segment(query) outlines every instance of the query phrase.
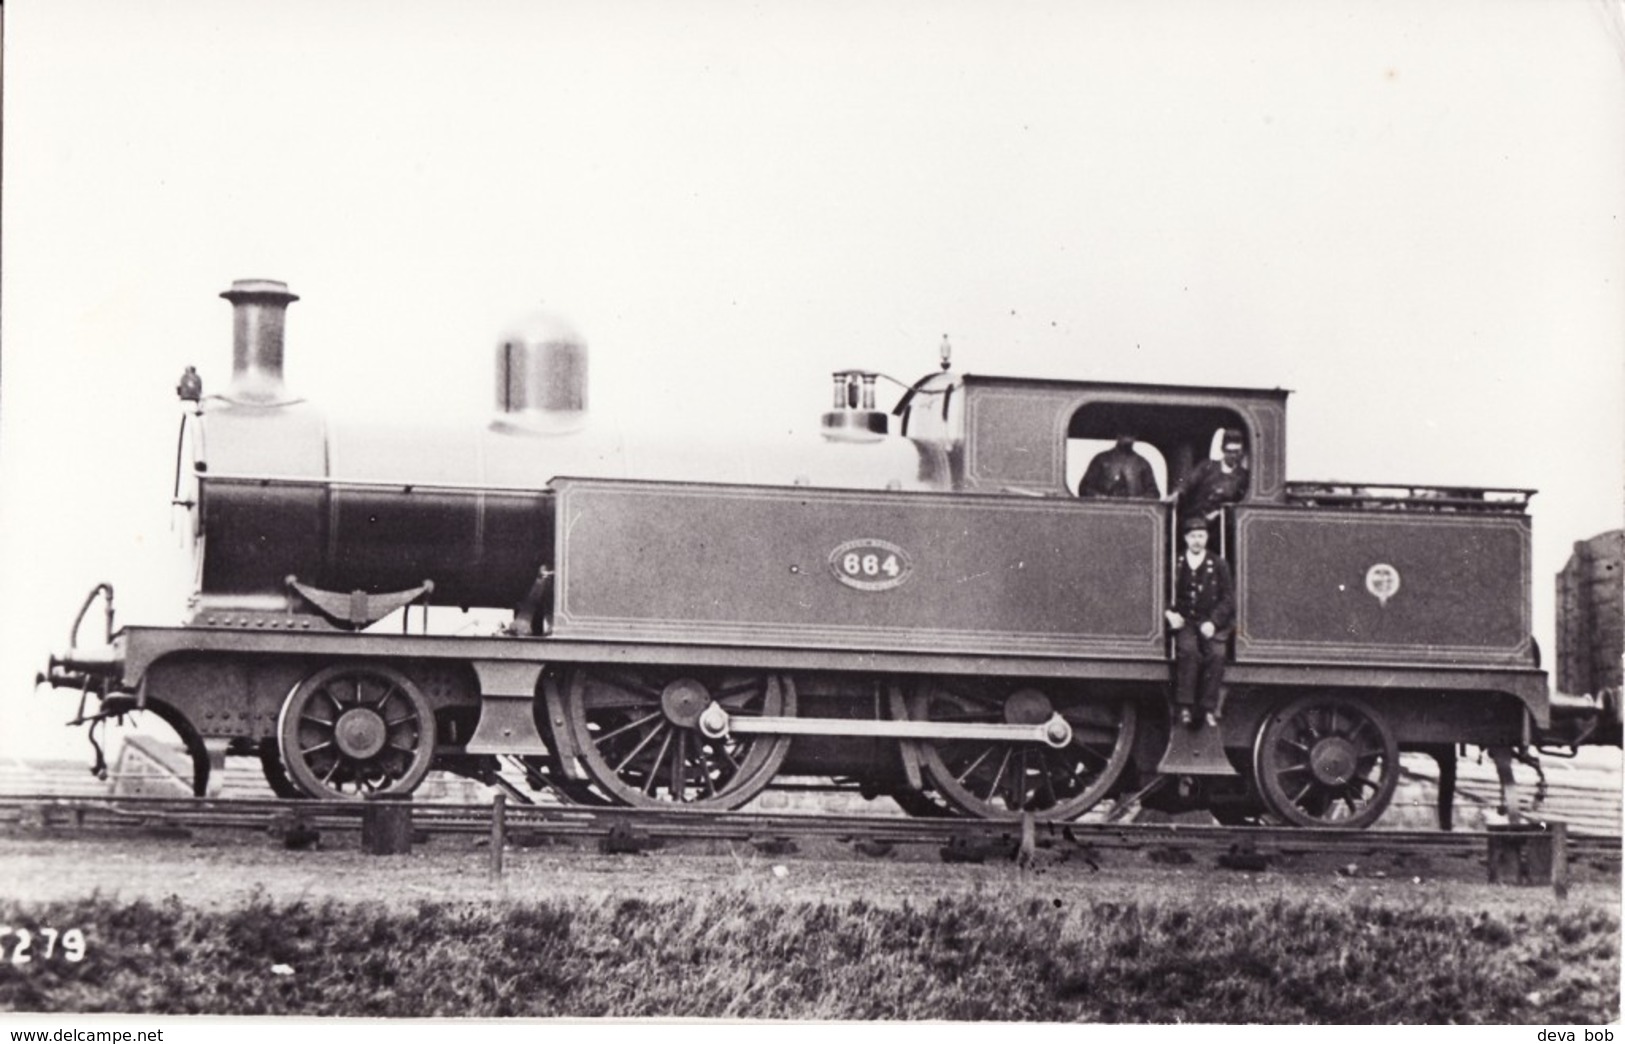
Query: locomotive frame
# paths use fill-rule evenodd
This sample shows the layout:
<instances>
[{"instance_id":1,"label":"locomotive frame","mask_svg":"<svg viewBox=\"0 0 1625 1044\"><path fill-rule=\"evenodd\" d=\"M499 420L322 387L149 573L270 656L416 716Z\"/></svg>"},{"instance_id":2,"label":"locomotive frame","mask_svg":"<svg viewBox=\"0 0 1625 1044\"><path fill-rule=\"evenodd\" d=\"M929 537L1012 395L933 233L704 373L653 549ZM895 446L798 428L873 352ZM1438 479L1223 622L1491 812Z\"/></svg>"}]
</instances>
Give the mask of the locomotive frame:
<instances>
[{"instance_id":1,"label":"locomotive frame","mask_svg":"<svg viewBox=\"0 0 1625 1044\"><path fill-rule=\"evenodd\" d=\"M367 480L329 471L334 435L280 389L282 284L253 282L229 290L238 328L236 396L193 419L216 424L188 475L203 555L194 615L181 627L109 625L103 641L53 657L47 680L102 699L91 721L145 707L169 721L192 751L199 794L207 784L209 742L259 757L279 794L317 796L410 792L434 766L498 783L501 757L571 800L716 810L741 806L783 776L834 778L923 814L1073 819L1112 796L1309 825L1365 827L1381 816L1397 784L1399 751L1525 745L1551 721L1550 694L1529 633L1529 491L1286 481L1286 391L931 374L908 390L890 418L873 408L873 375L841 370L824 432L832 443L899 447L918 470L886 488L552 476L539 485L447 480L456 468L422 467L416 480ZM1172 503L1075 499L1067 487L1068 443L1133 430L1177 474L1190 469L1217 428L1241 429L1251 452L1252 488L1226 511L1221 533L1238 582L1238 627L1219 731L1194 737L1165 721L1169 655L1160 619L1177 550ZM480 637L429 634L427 607L480 601L515 610L507 633ZM507 378L502 403L516 412L572 401L567 393ZM569 371L585 367L581 345L559 337L503 347L503 358L562 351ZM377 622L392 612L403 620L400 634ZM1152 790L1172 774L1187 786Z\"/></svg>"}]
</instances>

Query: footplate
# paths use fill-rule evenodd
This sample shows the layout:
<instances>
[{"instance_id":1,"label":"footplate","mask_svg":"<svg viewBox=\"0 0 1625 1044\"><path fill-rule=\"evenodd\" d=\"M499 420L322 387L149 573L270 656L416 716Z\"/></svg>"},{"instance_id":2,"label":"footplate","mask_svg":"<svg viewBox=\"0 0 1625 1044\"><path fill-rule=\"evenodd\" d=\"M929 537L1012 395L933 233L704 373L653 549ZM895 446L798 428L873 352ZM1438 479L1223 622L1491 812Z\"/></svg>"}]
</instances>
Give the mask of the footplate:
<instances>
[{"instance_id":1,"label":"footplate","mask_svg":"<svg viewBox=\"0 0 1625 1044\"><path fill-rule=\"evenodd\" d=\"M1223 745L1222 729L1203 723L1193 727L1175 723L1171 725L1168 745L1157 767L1158 774L1185 776L1234 776L1238 774L1227 758Z\"/></svg>"}]
</instances>

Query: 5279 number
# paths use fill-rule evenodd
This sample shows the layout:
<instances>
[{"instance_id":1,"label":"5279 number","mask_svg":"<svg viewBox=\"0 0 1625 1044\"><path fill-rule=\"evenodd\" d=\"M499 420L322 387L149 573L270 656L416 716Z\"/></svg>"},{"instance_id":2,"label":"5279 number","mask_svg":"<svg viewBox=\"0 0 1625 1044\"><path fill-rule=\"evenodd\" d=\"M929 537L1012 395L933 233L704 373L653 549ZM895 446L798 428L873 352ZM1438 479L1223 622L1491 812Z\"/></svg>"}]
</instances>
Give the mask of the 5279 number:
<instances>
[{"instance_id":1,"label":"5279 number","mask_svg":"<svg viewBox=\"0 0 1625 1044\"><path fill-rule=\"evenodd\" d=\"M847 586L866 591L882 591L898 587L909 578L913 570L912 558L902 547L885 540L867 538L843 542L830 553L829 564L836 579Z\"/></svg>"},{"instance_id":2,"label":"5279 number","mask_svg":"<svg viewBox=\"0 0 1625 1044\"><path fill-rule=\"evenodd\" d=\"M49 961L60 957L70 963L82 962L86 954L86 940L82 929L72 928L62 931L52 928L41 928L36 931L25 928L14 928L8 925L0 925L0 962L8 961L13 965L28 965L36 959Z\"/></svg>"}]
</instances>

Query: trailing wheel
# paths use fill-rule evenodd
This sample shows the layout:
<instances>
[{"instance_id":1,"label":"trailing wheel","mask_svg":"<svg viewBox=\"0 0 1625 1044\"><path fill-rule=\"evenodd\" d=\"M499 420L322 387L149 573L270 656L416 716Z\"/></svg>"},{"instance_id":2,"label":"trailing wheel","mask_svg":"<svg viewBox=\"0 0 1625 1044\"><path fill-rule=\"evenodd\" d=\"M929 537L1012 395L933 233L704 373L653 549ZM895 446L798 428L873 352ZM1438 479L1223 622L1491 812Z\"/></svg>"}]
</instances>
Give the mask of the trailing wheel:
<instances>
[{"instance_id":1,"label":"trailing wheel","mask_svg":"<svg viewBox=\"0 0 1625 1044\"><path fill-rule=\"evenodd\" d=\"M795 715L795 693L789 678L740 672L579 668L570 674L565 691L565 711L587 772L600 790L622 803L638 807L725 810L739 807L764 790L782 764L790 744L790 737L751 733L710 738L698 727L701 714L715 701L732 718L759 716L787 717Z\"/></svg>"},{"instance_id":2,"label":"trailing wheel","mask_svg":"<svg viewBox=\"0 0 1625 1044\"><path fill-rule=\"evenodd\" d=\"M1300 696L1270 715L1262 724L1254 746L1254 772L1258 790L1270 812L1295 825L1364 828L1375 822L1391 802L1400 773L1396 738L1380 714L1362 700L1349 696L1329 694Z\"/></svg>"},{"instance_id":3,"label":"trailing wheel","mask_svg":"<svg viewBox=\"0 0 1625 1044\"><path fill-rule=\"evenodd\" d=\"M379 664L338 664L319 671L296 686L283 705L277 728L282 763L291 782L308 796L318 798L358 798L372 794L409 794L428 774L434 755L436 731L431 704L421 690L399 670Z\"/></svg>"},{"instance_id":4,"label":"trailing wheel","mask_svg":"<svg viewBox=\"0 0 1625 1044\"><path fill-rule=\"evenodd\" d=\"M909 719L918 721L1038 725L1058 711L1073 730L1070 742L1059 748L1032 741L944 739L920 741L923 771L938 795L968 815L989 819L1014 820L1029 811L1055 820L1076 819L1100 801L1117 781L1129 761L1135 733L1136 711L1132 701L1059 700L1054 691L1026 684L959 678L926 679L909 703Z\"/></svg>"}]
</instances>

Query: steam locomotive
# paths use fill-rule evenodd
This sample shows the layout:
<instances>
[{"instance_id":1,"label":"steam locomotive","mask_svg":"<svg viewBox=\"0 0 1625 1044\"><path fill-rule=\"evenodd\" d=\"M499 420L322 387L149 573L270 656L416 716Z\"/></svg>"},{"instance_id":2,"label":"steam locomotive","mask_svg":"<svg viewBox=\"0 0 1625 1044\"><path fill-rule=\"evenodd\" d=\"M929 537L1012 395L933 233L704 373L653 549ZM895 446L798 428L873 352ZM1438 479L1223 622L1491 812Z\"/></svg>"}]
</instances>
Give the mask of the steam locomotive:
<instances>
[{"instance_id":1,"label":"steam locomotive","mask_svg":"<svg viewBox=\"0 0 1625 1044\"><path fill-rule=\"evenodd\" d=\"M243 279L221 295L233 304L234 377L224 394L206 395L194 370L181 379L182 453L174 499L188 515L197 582L182 625L115 627L110 586L94 590L43 680L81 692L81 725L145 709L171 724L192 753L198 793L208 785L209 747L258 758L279 795L324 798L409 794L435 769L502 784L513 775L579 803L713 810L737 809L780 781L803 777L893 798L910 813L1074 820L1109 798L1168 808L1209 808L1224 822L1262 815L1293 824L1367 827L1395 794L1402 749L1452 755L1458 744L1525 747L1553 729L1554 703L1530 633L1530 491L1286 481L1286 391L1031 379L953 373L947 356L888 411L877 406L876 373L839 370L818 436L804 444L733 455L729 481L702 472L715 461L662 446L635 448L586 423L586 343L566 322L544 313L512 328L497 345L497 412L484 426L445 430L348 426L288 393L282 377L286 310L297 298L282 282ZM1237 618L1219 727L1190 730L1168 724L1170 653L1164 622L1178 550L1174 503L1074 497L1067 471L1078 446L1131 431L1159 457L1170 485L1209 455L1216 431L1242 432L1252 477L1245 498L1224 510L1219 539L1236 578ZM502 628L472 636L438 626L448 608L501 610ZM79 635L96 600L105 601L102 636Z\"/></svg>"}]
</instances>

